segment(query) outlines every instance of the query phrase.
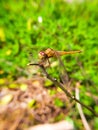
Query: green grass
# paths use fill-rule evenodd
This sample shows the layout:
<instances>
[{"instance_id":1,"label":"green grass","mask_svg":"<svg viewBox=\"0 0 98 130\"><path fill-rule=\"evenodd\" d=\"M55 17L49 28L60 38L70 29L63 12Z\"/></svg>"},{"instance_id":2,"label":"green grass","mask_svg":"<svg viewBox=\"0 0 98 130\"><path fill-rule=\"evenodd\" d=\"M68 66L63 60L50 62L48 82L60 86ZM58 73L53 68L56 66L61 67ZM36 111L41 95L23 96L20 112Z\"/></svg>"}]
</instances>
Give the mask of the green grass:
<instances>
[{"instance_id":1,"label":"green grass","mask_svg":"<svg viewBox=\"0 0 98 130\"><path fill-rule=\"evenodd\" d=\"M28 52L29 54L30 50L33 55L32 60L37 57L37 53L41 50L49 47L57 50L83 50L82 54L77 54L73 56L67 56L62 59L65 61L67 71L70 75L70 78L74 78L74 83L78 81L82 84L81 90L83 93L81 91L82 102L85 98L85 103L96 107L96 104L91 101L93 100L88 100L88 98L84 97L84 92L88 91L92 92L93 95L97 95L98 91L97 87L98 87L98 49L98 1L94 0L93 2L87 1L83 3L68 3L62 0L50 1L51 0L43 1L38 0L36 1L29 0L26 2L23 0L17 2L16 0L9 0L1 1L0 4L0 78L11 75L12 77L16 77L24 75L24 71L21 71L17 68L25 69L29 61L28 56ZM42 18L42 22L37 21L40 16ZM56 73L55 69L50 73Z\"/></svg>"}]
</instances>

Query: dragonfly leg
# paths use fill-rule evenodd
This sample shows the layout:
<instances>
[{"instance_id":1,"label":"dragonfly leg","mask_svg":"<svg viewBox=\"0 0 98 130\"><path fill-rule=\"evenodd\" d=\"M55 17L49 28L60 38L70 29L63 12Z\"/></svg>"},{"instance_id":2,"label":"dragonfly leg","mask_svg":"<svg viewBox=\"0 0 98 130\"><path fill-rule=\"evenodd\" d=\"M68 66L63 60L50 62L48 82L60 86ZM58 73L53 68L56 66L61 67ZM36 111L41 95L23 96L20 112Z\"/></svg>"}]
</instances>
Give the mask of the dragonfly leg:
<instances>
[{"instance_id":1,"label":"dragonfly leg","mask_svg":"<svg viewBox=\"0 0 98 130\"><path fill-rule=\"evenodd\" d=\"M49 58L47 59L48 63L47 67L50 67L51 65L50 60L49 62Z\"/></svg>"}]
</instances>

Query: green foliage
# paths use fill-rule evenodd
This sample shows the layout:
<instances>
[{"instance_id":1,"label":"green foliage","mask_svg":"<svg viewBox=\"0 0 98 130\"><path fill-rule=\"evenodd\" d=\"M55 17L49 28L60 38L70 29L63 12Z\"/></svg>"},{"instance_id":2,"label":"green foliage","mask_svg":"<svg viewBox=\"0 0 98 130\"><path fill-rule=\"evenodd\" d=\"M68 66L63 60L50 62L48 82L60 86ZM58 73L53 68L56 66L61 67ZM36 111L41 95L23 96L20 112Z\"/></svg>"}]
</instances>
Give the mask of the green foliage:
<instances>
[{"instance_id":1,"label":"green foliage","mask_svg":"<svg viewBox=\"0 0 98 130\"><path fill-rule=\"evenodd\" d=\"M62 120L65 116L63 113L61 113L55 118L55 122Z\"/></svg>"},{"instance_id":2,"label":"green foliage","mask_svg":"<svg viewBox=\"0 0 98 130\"><path fill-rule=\"evenodd\" d=\"M64 107L65 106L64 101L63 103L60 99L56 98L55 97L54 104L59 107Z\"/></svg>"},{"instance_id":3,"label":"green foliage","mask_svg":"<svg viewBox=\"0 0 98 130\"><path fill-rule=\"evenodd\" d=\"M0 43L1 49L0 58L1 62L5 63L5 65L1 64L0 65L4 72L9 73L11 72L14 73L18 70L16 66L23 67L25 67L28 62L27 54L29 54L28 49L32 48L32 53L35 48L37 52L38 51L42 50L41 49L50 47L55 49L66 50L74 50L76 49L83 50L83 54L79 55L79 59L78 60L82 62L87 73L89 75L94 79L97 67L98 54L97 49L98 34L97 17L98 12L97 9L97 1L91 2L86 2L79 4L71 4L71 5L63 1L58 1L60 0L54 1L36 1L36 2L29 0L28 3L27 3L23 1L14 1L8 0L10 1L2 1L0 4L1 4L0 13L1 18L0 21ZM77 69L75 58L67 55L66 60L67 61L71 62L66 66L68 70L72 72L73 68L75 72L80 69L78 67ZM79 74L81 76L77 76L79 72L77 72L75 78L79 79L84 78ZM41 16L42 20L42 24L39 19ZM34 58L36 54L34 51L33 56Z\"/></svg>"},{"instance_id":4,"label":"green foliage","mask_svg":"<svg viewBox=\"0 0 98 130\"><path fill-rule=\"evenodd\" d=\"M98 128L98 117L94 118L94 130L97 130Z\"/></svg>"},{"instance_id":5,"label":"green foliage","mask_svg":"<svg viewBox=\"0 0 98 130\"><path fill-rule=\"evenodd\" d=\"M23 0L19 1L13 0L15 1L9 0L1 0L0 5L0 77L4 77L7 75L12 75L13 77L17 77L21 75L24 75L24 71L29 61L28 54L30 50L33 55L32 58L33 62L37 56L37 52L41 50L49 47L57 50L83 50L82 54L70 55L63 58L63 60L65 63L66 69L70 76L70 78L73 78L74 82L79 81L82 83L81 92L82 101L88 105L92 106L95 105L90 97L83 96L89 89L92 93L92 95L97 95L98 91L97 87L98 87L98 48L98 0L90 1L85 1L81 3L68 3L63 0L49 1L51 0L43 1L38 0L34 1L30 0L26 1ZM57 70L61 68L54 67L50 73L57 77L56 69ZM60 101L56 100L55 103L59 106L64 105ZM98 107L94 107L97 112ZM34 104L31 102L32 106Z\"/></svg>"}]
</instances>

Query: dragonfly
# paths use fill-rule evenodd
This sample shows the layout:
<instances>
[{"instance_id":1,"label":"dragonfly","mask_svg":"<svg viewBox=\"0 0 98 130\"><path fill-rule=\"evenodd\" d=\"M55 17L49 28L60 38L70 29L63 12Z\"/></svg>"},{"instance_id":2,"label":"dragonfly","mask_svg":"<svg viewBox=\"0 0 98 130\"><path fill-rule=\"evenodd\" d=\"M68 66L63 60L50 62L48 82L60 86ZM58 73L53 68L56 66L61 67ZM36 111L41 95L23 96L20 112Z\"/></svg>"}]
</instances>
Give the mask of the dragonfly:
<instances>
[{"instance_id":1,"label":"dragonfly","mask_svg":"<svg viewBox=\"0 0 98 130\"><path fill-rule=\"evenodd\" d=\"M58 59L60 68L59 67L60 71L59 74L60 72L60 77L62 81L65 85L66 82L67 84L69 80L65 67L65 66L62 61L60 57L65 55L70 54L80 53L81 51L80 50L72 51L59 51L49 48L48 49L40 51L38 54L39 60L37 64L38 65L40 65L44 67L44 68L49 67L51 67L50 60L48 59L53 58L57 58ZM35 65L31 63L30 63L29 65Z\"/></svg>"},{"instance_id":2,"label":"dragonfly","mask_svg":"<svg viewBox=\"0 0 98 130\"><path fill-rule=\"evenodd\" d=\"M57 51L53 49L49 48L43 51L40 51L38 55L40 60L39 63L41 65L45 67L50 67L50 63L49 59L53 57L58 59L59 63L59 65L60 73L59 71L60 77L61 79L64 84L67 84L69 80L69 78L67 72L65 68L65 66L60 57L65 55L70 54L80 53L81 51L82 50L68 51Z\"/></svg>"},{"instance_id":3,"label":"dragonfly","mask_svg":"<svg viewBox=\"0 0 98 130\"><path fill-rule=\"evenodd\" d=\"M56 57L57 58L64 55L71 54L80 53L81 51L80 50L72 51L57 51L53 49L49 48L43 51L40 51L38 55L40 60L39 64L41 65L45 65L45 64L47 60L50 66L50 62L49 59L53 57Z\"/></svg>"}]
</instances>

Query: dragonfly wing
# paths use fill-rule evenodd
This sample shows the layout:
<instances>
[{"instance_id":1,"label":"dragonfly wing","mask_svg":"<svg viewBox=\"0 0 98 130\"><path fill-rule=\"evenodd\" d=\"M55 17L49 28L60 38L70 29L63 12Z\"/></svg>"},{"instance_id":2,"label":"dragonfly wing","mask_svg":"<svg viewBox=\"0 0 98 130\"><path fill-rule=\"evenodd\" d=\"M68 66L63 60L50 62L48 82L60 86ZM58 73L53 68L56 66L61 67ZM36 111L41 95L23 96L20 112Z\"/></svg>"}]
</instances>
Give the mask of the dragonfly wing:
<instances>
[{"instance_id":1,"label":"dragonfly wing","mask_svg":"<svg viewBox=\"0 0 98 130\"><path fill-rule=\"evenodd\" d=\"M67 73L66 68L58 52L55 51L56 58L58 59L59 63L59 72L61 80L63 83L64 85L65 83L67 87L68 86L69 78Z\"/></svg>"}]
</instances>

